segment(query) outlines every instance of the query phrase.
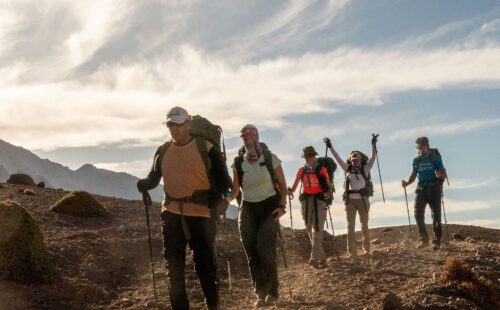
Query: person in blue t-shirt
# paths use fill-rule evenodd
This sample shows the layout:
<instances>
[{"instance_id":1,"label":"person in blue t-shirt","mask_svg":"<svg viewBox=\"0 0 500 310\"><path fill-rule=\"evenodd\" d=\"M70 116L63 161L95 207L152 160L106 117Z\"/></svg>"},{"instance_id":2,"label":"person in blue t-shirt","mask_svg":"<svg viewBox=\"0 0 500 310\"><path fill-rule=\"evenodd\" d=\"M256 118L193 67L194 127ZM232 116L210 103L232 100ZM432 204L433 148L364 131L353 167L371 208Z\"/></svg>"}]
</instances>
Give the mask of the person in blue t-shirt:
<instances>
[{"instance_id":1,"label":"person in blue t-shirt","mask_svg":"<svg viewBox=\"0 0 500 310\"><path fill-rule=\"evenodd\" d=\"M433 221L434 238L432 241L434 250L440 249L440 242L442 234L441 219L441 204L442 186L443 182L446 178L446 172L440 155L436 150L430 149L428 137L420 137L415 142L420 155L413 160L412 169L413 169L408 181L402 181L402 186L405 187L413 183L418 175L418 185L416 191L414 210L415 217L420 236L420 242L417 248L424 248L429 246L429 238L425 224L425 206L429 204Z\"/></svg>"}]
</instances>

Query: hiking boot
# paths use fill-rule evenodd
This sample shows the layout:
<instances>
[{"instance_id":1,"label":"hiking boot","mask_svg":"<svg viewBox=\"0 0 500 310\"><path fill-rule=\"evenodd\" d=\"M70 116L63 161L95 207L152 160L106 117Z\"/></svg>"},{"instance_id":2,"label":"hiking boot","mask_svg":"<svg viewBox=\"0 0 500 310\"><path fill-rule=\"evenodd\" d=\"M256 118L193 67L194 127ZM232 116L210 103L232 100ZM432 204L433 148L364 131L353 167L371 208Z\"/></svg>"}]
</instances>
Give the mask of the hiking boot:
<instances>
[{"instance_id":1,"label":"hiking boot","mask_svg":"<svg viewBox=\"0 0 500 310\"><path fill-rule=\"evenodd\" d=\"M267 305L271 305L278 301L278 296L268 295L267 296L265 300L265 302Z\"/></svg>"},{"instance_id":2,"label":"hiking boot","mask_svg":"<svg viewBox=\"0 0 500 310\"><path fill-rule=\"evenodd\" d=\"M420 241L417 247L417 249L421 249L429 247L429 245L428 241Z\"/></svg>"},{"instance_id":3,"label":"hiking boot","mask_svg":"<svg viewBox=\"0 0 500 310\"><path fill-rule=\"evenodd\" d=\"M433 245L433 247L432 245L433 250L439 250L440 248L440 242L439 242L435 240L432 241Z\"/></svg>"},{"instance_id":4,"label":"hiking boot","mask_svg":"<svg viewBox=\"0 0 500 310\"><path fill-rule=\"evenodd\" d=\"M320 263L316 260L312 260L312 258L309 262L309 265L315 268L318 268L319 264Z\"/></svg>"},{"instance_id":5,"label":"hiking boot","mask_svg":"<svg viewBox=\"0 0 500 310\"><path fill-rule=\"evenodd\" d=\"M264 298L260 298L260 296L254 304L254 306L255 308L264 307L266 306L266 300Z\"/></svg>"}]
</instances>

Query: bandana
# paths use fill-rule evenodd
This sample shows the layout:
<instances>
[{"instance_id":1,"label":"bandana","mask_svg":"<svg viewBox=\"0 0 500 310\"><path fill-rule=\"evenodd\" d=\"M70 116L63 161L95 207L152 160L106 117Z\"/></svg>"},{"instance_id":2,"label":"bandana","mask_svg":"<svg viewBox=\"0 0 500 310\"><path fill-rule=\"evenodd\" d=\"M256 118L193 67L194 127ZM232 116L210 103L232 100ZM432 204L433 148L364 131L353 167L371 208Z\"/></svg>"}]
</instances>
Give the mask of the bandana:
<instances>
[{"instance_id":1,"label":"bandana","mask_svg":"<svg viewBox=\"0 0 500 310\"><path fill-rule=\"evenodd\" d=\"M245 149L245 155L248 160L258 160L262 154L262 149L259 143L259 137L258 132L256 127L252 125L247 125L241 129L241 137L248 138L243 140Z\"/></svg>"}]
</instances>

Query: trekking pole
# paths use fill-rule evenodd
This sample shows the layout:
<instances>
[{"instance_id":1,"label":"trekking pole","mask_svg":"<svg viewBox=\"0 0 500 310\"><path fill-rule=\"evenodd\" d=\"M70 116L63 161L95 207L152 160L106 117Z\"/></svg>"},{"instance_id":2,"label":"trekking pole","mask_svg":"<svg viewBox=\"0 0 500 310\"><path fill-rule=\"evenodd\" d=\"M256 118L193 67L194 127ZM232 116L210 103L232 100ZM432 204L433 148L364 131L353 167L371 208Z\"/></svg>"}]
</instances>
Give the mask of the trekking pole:
<instances>
[{"instance_id":1,"label":"trekking pole","mask_svg":"<svg viewBox=\"0 0 500 310\"><path fill-rule=\"evenodd\" d=\"M278 232L280 240L280 244L282 252L285 269L288 270L288 267L286 259L284 244L284 241L281 233L281 229L279 221L276 222L278 228ZM288 277L284 277L286 278L287 285L289 289L289 292L291 300L293 300L293 297L291 288Z\"/></svg>"},{"instance_id":2,"label":"trekking pole","mask_svg":"<svg viewBox=\"0 0 500 310\"><path fill-rule=\"evenodd\" d=\"M448 244L450 240L450 238L447 224L446 211L445 213L444 196L444 192L441 197L441 201L442 205L443 213L445 221L445 229L446 231Z\"/></svg>"},{"instance_id":3,"label":"trekking pole","mask_svg":"<svg viewBox=\"0 0 500 310\"><path fill-rule=\"evenodd\" d=\"M411 223L410 221L409 210L407 194L406 187L404 187L405 196L407 211L409 225L411 237L412 241L413 240Z\"/></svg>"},{"instance_id":4,"label":"trekking pole","mask_svg":"<svg viewBox=\"0 0 500 310\"><path fill-rule=\"evenodd\" d=\"M385 204L385 197L384 193L382 180L381 176L381 172L379 164L378 150L377 149L376 144L375 142L374 146L376 154L376 158L379 175L380 182L382 194L383 200ZM378 134L372 134L373 138L376 138L380 135Z\"/></svg>"},{"instance_id":5,"label":"trekking pole","mask_svg":"<svg viewBox=\"0 0 500 310\"><path fill-rule=\"evenodd\" d=\"M142 193L143 195L143 201L145 206L146 218L147 227L148 233L149 253L150 259L150 268L152 273L152 277L154 294L155 306L155 310L159 310L158 303L158 298L156 290L156 285L154 267L153 260L152 247L151 232L150 228L149 209L148 207L152 205L152 201L150 196L148 192L146 191Z\"/></svg>"},{"instance_id":6,"label":"trekking pole","mask_svg":"<svg viewBox=\"0 0 500 310\"><path fill-rule=\"evenodd\" d=\"M290 222L292 238L291 244L292 242L292 261L294 256L293 245L295 241L294 236L293 223L292 210L292 206L291 201L293 197L293 194L289 194L291 195L288 195L289 206L290 212Z\"/></svg>"},{"instance_id":7,"label":"trekking pole","mask_svg":"<svg viewBox=\"0 0 500 310\"><path fill-rule=\"evenodd\" d=\"M230 294L232 297L232 282L231 269L230 262L227 250L227 218L225 213L223 214L223 218L224 228L223 226L224 232L224 242L226 261L227 265L228 277L228 281Z\"/></svg>"}]
</instances>

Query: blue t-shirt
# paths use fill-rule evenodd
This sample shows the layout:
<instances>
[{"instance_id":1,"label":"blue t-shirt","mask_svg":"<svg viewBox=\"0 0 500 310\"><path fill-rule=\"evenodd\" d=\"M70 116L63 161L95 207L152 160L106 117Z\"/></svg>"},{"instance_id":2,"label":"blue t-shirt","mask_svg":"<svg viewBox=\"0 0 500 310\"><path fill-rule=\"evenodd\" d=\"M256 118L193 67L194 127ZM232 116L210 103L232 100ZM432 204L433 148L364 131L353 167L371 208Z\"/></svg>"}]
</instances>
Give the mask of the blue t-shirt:
<instances>
[{"instance_id":1,"label":"blue t-shirt","mask_svg":"<svg viewBox=\"0 0 500 310\"><path fill-rule=\"evenodd\" d=\"M436 170L444 168L441 157L434 153L434 165L431 160L428 153L422 159L418 165L418 168L417 165L418 157L415 158L412 165L413 171L417 172L417 175L420 182L424 182L430 180L436 179L436 175L435 172Z\"/></svg>"}]
</instances>

